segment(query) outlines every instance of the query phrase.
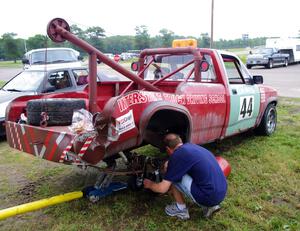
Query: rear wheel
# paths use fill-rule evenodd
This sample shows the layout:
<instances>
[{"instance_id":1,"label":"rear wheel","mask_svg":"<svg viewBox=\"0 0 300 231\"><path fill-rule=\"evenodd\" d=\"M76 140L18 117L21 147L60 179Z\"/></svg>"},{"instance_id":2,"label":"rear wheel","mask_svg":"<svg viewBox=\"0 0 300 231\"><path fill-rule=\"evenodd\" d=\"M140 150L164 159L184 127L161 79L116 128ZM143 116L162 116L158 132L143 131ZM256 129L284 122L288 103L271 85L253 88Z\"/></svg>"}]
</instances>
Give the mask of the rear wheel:
<instances>
[{"instance_id":1,"label":"rear wheel","mask_svg":"<svg viewBox=\"0 0 300 231\"><path fill-rule=\"evenodd\" d=\"M265 111L262 119L259 126L257 127L255 131L259 134L261 135L265 135L269 136L275 132L277 123L277 115L276 106L273 104L269 104L266 109Z\"/></svg>"}]
</instances>

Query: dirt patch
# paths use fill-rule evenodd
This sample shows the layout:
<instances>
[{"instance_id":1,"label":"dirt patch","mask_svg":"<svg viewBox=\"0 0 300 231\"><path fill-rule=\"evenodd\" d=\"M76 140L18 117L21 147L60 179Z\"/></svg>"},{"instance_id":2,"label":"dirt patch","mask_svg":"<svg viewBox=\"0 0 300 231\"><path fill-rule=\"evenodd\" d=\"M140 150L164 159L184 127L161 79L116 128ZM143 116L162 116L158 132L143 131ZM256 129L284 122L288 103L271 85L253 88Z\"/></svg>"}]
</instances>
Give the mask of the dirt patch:
<instances>
[{"instance_id":1,"label":"dirt patch","mask_svg":"<svg viewBox=\"0 0 300 231\"><path fill-rule=\"evenodd\" d=\"M46 178L45 177L41 177L36 181L32 181L27 183L20 189L19 189L17 193L20 198L20 200L24 203L26 203L32 201L32 199L37 192L37 188L44 182L45 182Z\"/></svg>"}]
</instances>

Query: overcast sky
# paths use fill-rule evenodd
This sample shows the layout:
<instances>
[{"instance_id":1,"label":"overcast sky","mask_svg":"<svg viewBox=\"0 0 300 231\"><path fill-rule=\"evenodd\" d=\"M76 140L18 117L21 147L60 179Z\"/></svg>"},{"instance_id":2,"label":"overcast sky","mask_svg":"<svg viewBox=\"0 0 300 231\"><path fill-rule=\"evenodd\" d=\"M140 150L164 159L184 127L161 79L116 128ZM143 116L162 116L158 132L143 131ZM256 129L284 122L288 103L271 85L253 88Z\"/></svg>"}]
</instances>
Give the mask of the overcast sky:
<instances>
[{"instance_id":1,"label":"overcast sky","mask_svg":"<svg viewBox=\"0 0 300 231\"><path fill-rule=\"evenodd\" d=\"M84 30L91 26L100 26L105 30L107 36L118 35L135 35L135 26L142 25L146 25L151 36L157 35L160 29L165 28L171 30L176 34L186 36L190 35L199 37L201 33L210 33L211 13L211 0L122 0L85 0L81 1L55 0L40 1L36 0L5 0L1 2L0 25L0 37L3 33L10 32L17 33L19 38L27 38L36 34L46 34L46 25L52 18L59 17L66 19L70 25L76 24ZM265 36L267 37L298 36L300 28L300 0L214 0L215 7L214 16L214 38L217 40L221 38L226 39L230 39L241 38L242 34L249 34L250 38Z\"/></svg>"}]
</instances>

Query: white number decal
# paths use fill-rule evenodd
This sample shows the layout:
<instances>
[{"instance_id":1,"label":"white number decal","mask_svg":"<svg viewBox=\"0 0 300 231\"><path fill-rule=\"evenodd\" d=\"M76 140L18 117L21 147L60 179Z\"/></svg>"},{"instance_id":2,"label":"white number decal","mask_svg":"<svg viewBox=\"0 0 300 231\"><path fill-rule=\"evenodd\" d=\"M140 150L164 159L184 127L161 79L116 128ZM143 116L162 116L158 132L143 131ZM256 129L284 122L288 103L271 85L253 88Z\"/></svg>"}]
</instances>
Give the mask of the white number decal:
<instances>
[{"instance_id":1,"label":"white number decal","mask_svg":"<svg viewBox=\"0 0 300 231\"><path fill-rule=\"evenodd\" d=\"M243 97L240 97L240 105L239 116L238 120L241 120L251 118L253 114L254 104L254 96L247 96Z\"/></svg>"}]
</instances>

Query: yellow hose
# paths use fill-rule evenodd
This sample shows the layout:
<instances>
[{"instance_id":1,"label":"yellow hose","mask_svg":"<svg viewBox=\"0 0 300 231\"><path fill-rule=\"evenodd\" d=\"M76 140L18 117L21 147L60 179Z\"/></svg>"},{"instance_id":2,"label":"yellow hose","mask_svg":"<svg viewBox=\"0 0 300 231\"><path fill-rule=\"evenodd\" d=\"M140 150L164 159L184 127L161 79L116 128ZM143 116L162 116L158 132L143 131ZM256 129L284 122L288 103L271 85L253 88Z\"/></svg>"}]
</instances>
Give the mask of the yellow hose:
<instances>
[{"instance_id":1,"label":"yellow hose","mask_svg":"<svg viewBox=\"0 0 300 231\"><path fill-rule=\"evenodd\" d=\"M80 191L75 191L77 192L73 192L60 195L45 199L40 200L33 202L24 204L1 210L0 211L0 220L6 219L6 218L20 214L21 214L37 210L42 208L61 203L76 199L83 197L83 193Z\"/></svg>"}]
</instances>

